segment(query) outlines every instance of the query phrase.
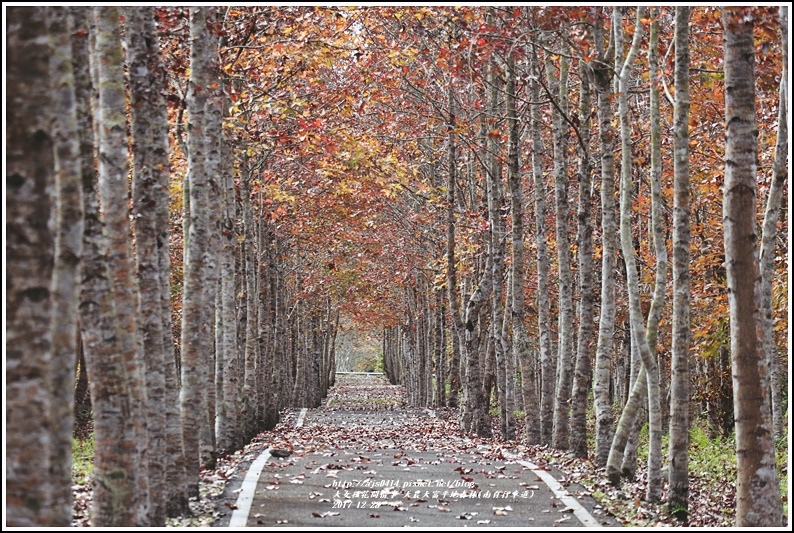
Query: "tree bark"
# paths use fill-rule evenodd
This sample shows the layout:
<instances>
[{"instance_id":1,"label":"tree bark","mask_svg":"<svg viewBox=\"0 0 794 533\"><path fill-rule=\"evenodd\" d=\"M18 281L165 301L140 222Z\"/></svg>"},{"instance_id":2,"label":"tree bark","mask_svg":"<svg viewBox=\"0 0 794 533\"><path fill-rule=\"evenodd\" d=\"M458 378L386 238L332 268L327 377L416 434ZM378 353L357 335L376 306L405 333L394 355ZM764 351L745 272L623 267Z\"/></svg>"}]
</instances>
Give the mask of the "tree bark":
<instances>
[{"instance_id":1,"label":"tree bark","mask_svg":"<svg viewBox=\"0 0 794 533\"><path fill-rule=\"evenodd\" d=\"M764 350L768 359L771 394L773 433L776 440L783 436L782 395L780 384L777 348L774 339L774 320L772 298L772 283L775 276L774 261L778 219L788 174L787 160L788 156L788 126L787 122L788 98L788 6L780 6L782 65L782 72L779 93L777 136L772 174L772 180L763 222L759 261L761 277L761 307L764 335Z\"/></svg>"},{"instance_id":2,"label":"tree bark","mask_svg":"<svg viewBox=\"0 0 794 533\"><path fill-rule=\"evenodd\" d=\"M534 102L530 109L530 124L533 148L532 152L535 204L535 232L537 252L537 264L538 280L537 303L538 329L539 333L541 377L540 416L541 444L551 445L552 441L555 379L555 367L552 351L549 305L550 284L549 279L549 261L547 249L545 194L546 190L543 178L542 159L545 149L543 145L540 128L540 105ZM536 81L530 81L530 101L539 102L539 93ZM534 65L539 75L540 65ZM537 57L533 56L531 60L537 63Z\"/></svg>"},{"instance_id":3,"label":"tree bark","mask_svg":"<svg viewBox=\"0 0 794 533\"><path fill-rule=\"evenodd\" d=\"M148 467L150 504L148 524L155 527L164 527L166 515L165 483L166 459L166 392L165 365L170 362L165 360L162 301L166 295L162 294L169 271L163 271L159 249L168 238L168 228L159 227L168 216L168 181L169 177L168 142L168 120L165 99L165 72L161 60L152 7L134 7L125 9L127 52L130 92L130 105L133 154L133 215L140 296L140 325L144 346L147 430L148 436Z\"/></svg>"},{"instance_id":4,"label":"tree bark","mask_svg":"<svg viewBox=\"0 0 794 533\"><path fill-rule=\"evenodd\" d=\"M754 25L754 8L731 8L723 9L726 129L725 178L723 208L724 237L730 316L731 347L737 456L736 527L782 527L782 505L775 458L774 440L771 416L768 359L763 352L763 333L760 314L760 279L755 228L757 176L757 129L755 120L754 55L753 29Z\"/></svg>"},{"instance_id":5,"label":"tree bark","mask_svg":"<svg viewBox=\"0 0 794 533\"><path fill-rule=\"evenodd\" d=\"M52 442L49 417L51 403L49 373L53 362L51 282L54 262L52 225L54 176L54 164L50 84L50 63L53 53L47 35L46 7L9 7L7 14L7 41L8 59L6 77L8 104L6 158L6 185L7 189L6 216L6 422L9 429L6 442L6 517L8 527L45 527L50 523L52 487L49 481Z\"/></svg>"},{"instance_id":6,"label":"tree bark","mask_svg":"<svg viewBox=\"0 0 794 533\"><path fill-rule=\"evenodd\" d=\"M555 221L559 292L557 375L555 388L552 443L555 448L568 449L571 390L573 373L573 326L574 322L572 281L569 233L568 187L569 183L567 164L567 129L562 114L568 112L568 60L564 54L560 56L560 76L558 80L550 55L546 54L545 64L546 76L551 97L557 101L552 117L553 143L553 158L555 182Z\"/></svg>"},{"instance_id":7,"label":"tree bark","mask_svg":"<svg viewBox=\"0 0 794 533\"><path fill-rule=\"evenodd\" d=\"M82 253L83 213L80 164L71 40L72 18L67 7L54 7L47 10L48 26L52 48L51 67L54 164L56 193L55 198L56 221L54 266L52 284L52 322L51 329L53 362L51 372L52 401L51 406L52 444L50 460L52 493L50 524L56 527L71 527L72 505L71 477L72 453L72 439L74 420L74 381L78 338L77 327L79 292L79 266Z\"/></svg>"},{"instance_id":8,"label":"tree bark","mask_svg":"<svg viewBox=\"0 0 794 533\"><path fill-rule=\"evenodd\" d=\"M207 94L205 64L208 59L207 32L208 8L192 7L190 11L190 76L188 96L188 189L189 211L186 215L188 227L185 237L183 308L181 354L181 380L180 401L183 423L183 439L185 450L189 497L197 497L199 488L199 473L201 462L201 443L208 441L205 433L207 405L205 398L207 383L206 353L210 345L210 329L208 309L212 309L214 302L208 302L203 260L206 256L208 232L208 177L206 171L206 149L204 115Z\"/></svg>"},{"instance_id":9,"label":"tree bark","mask_svg":"<svg viewBox=\"0 0 794 533\"><path fill-rule=\"evenodd\" d=\"M117 335L127 368L126 377L129 383L130 403L136 446L136 470L131 473L135 481L136 524L146 525L148 513L148 469L147 428L144 408L146 404L144 378L146 374L143 356L143 342L138 328L139 316L139 291L134 270L129 210L128 164L128 146L123 56L120 22L121 14L119 8L94 8L97 27L96 51L99 95L97 129L99 188L104 233L108 247L108 261L117 317Z\"/></svg>"},{"instance_id":10,"label":"tree bark","mask_svg":"<svg viewBox=\"0 0 794 533\"><path fill-rule=\"evenodd\" d=\"M463 343L464 331L457 277L457 268L455 256L455 207L456 203L455 192L457 184L457 163L455 132L456 125L455 110L455 103L452 85L448 91L448 167L447 196L447 239L446 248L447 290L452 328L452 343L457 350L453 349L453 355L450 365L450 390L448 401L449 407L457 407L459 403L459 392L461 387L460 364L460 347Z\"/></svg>"},{"instance_id":11,"label":"tree bark","mask_svg":"<svg viewBox=\"0 0 794 533\"><path fill-rule=\"evenodd\" d=\"M535 381L531 368L531 357L525 321L525 304L524 281L525 272L524 259L524 224L523 220L524 198L521 173L519 124L515 108L515 65L513 59L508 59L507 74L507 113L509 142L508 149L508 182L510 190L511 212L512 221L511 236L512 259L510 280L512 285L510 302L512 317L512 355L519 363L521 375L522 397L525 415L525 430L524 441L528 444L536 444L540 442L540 421Z\"/></svg>"},{"instance_id":12,"label":"tree bark","mask_svg":"<svg viewBox=\"0 0 794 533\"><path fill-rule=\"evenodd\" d=\"M595 463L601 466L606 465L613 434L614 415L610 397L610 371L612 356L615 316L615 264L616 248L614 162L614 132L611 125L612 113L611 62L615 54L614 39L610 39L609 49L604 50L603 23L598 12L599 8L593 8L596 19L594 34L598 58L592 63L593 79L598 96L597 113L599 125L599 138L601 157L601 199L602 257L601 280L601 303L593 385L596 426Z\"/></svg>"},{"instance_id":13,"label":"tree bark","mask_svg":"<svg viewBox=\"0 0 794 533\"><path fill-rule=\"evenodd\" d=\"M689 411L690 393L690 288L690 231L689 218L690 208L689 173L689 7L675 7L675 97L674 120L674 179L673 244L673 324L671 374L671 394L669 444L669 475L668 506L672 514L685 521L688 513L689 485L689 447L690 415Z\"/></svg>"},{"instance_id":14,"label":"tree bark","mask_svg":"<svg viewBox=\"0 0 794 533\"><path fill-rule=\"evenodd\" d=\"M628 74L639 48L642 31L643 8L638 6L634 36L631 46L619 74L622 162L621 167L621 222L620 226L621 244L626 269L627 291L629 299L629 311L632 339L637 345L646 375L648 391L649 430L648 475L646 498L650 501L658 501L661 494L661 413L659 387L658 366L647 339L639 298L639 284L631 228L632 182L632 167L630 127L628 120ZM607 466L607 473L613 483L619 482L623 449L613 444ZM634 421L627 409L623 411L617 432L628 431ZM615 7L615 32L623 32L620 23L620 8Z\"/></svg>"},{"instance_id":15,"label":"tree bark","mask_svg":"<svg viewBox=\"0 0 794 533\"><path fill-rule=\"evenodd\" d=\"M582 147L589 147L590 137L591 101L587 69L590 67L584 62L580 62L580 96L579 119L582 146L579 147L578 188L579 198L577 216L578 223L576 240L578 252L579 290L577 349L573 383L570 428L570 450L578 457L587 457L587 429L586 425L587 395L591 378L591 351L595 343L593 321L594 316L593 269L593 251L591 213L592 206L591 183L591 169L590 155Z\"/></svg>"},{"instance_id":16,"label":"tree bark","mask_svg":"<svg viewBox=\"0 0 794 533\"><path fill-rule=\"evenodd\" d=\"M503 440L515 440L514 399L514 392L509 384L508 377L512 375L512 366L508 362L509 357L505 339L502 334L504 322L504 280L505 260L504 256L505 224L502 215L504 199L502 191L502 164L499 158L499 144L497 136L489 136L488 141L488 160L490 164L487 172L489 181L488 194L488 211L491 228L491 249L493 254L492 271L494 286L491 296L491 325L497 371L497 378L502 436ZM491 64L489 97L493 116L499 116L501 112L500 92L503 92L504 81L498 71L499 67L494 60ZM513 101L512 115L515 121L515 105ZM512 90L508 86L507 93Z\"/></svg>"}]
</instances>

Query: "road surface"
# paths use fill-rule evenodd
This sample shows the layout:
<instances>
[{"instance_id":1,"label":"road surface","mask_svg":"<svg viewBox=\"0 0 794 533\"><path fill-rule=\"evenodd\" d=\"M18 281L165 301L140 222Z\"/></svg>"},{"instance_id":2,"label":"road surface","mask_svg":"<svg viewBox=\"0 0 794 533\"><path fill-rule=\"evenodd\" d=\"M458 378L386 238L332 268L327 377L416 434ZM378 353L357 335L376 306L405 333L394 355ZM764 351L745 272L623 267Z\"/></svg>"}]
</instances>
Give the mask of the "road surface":
<instances>
[{"instance_id":1,"label":"road surface","mask_svg":"<svg viewBox=\"0 0 794 533\"><path fill-rule=\"evenodd\" d=\"M266 433L259 449L253 449L227 485L221 501L226 513L214 526L226 527L290 527L295 528L356 527L585 527L618 526L617 522L601 512L599 507L582 486L560 484L561 472L537 467L531 459L516 453L510 445L491 440L469 438L455 431L456 424L450 412L406 408L399 397L399 388L390 389L381 377L343 376L321 408L294 412L268 442ZM293 452L285 458L271 456L273 447L284 447L284 442L275 439L283 436ZM388 405L389 409L376 409L377 405ZM350 409L360 405L366 409Z\"/></svg>"}]
</instances>

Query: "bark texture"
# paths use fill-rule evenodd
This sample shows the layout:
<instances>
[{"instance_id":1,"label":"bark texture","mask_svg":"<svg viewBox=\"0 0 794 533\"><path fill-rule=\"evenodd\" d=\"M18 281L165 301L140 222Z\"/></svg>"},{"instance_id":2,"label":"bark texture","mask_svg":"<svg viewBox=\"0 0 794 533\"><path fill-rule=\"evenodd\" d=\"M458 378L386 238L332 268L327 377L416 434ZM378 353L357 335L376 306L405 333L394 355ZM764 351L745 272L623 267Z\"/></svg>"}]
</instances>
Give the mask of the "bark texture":
<instances>
[{"instance_id":1,"label":"bark texture","mask_svg":"<svg viewBox=\"0 0 794 533\"><path fill-rule=\"evenodd\" d=\"M733 379L737 461L736 527L782 527L782 505L776 465L770 403L768 360L763 351L763 337L760 313L760 279L755 228L757 180L757 142L758 132L755 119L754 56L753 32L754 22L753 8L730 8L723 10L726 130L725 177L723 208L724 239L730 315L731 357Z\"/></svg>"}]
</instances>

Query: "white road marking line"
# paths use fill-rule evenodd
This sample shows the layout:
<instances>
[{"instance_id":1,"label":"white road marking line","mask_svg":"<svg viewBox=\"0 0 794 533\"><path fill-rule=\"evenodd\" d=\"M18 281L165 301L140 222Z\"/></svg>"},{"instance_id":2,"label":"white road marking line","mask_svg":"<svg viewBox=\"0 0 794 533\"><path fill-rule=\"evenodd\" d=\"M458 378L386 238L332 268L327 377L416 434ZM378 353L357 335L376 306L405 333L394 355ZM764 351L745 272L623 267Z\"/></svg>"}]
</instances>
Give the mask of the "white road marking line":
<instances>
[{"instance_id":1,"label":"white road marking line","mask_svg":"<svg viewBox=\"0 0 794 533\"><path fill-rule=\"evenodd\" d=\"M532 462L524 460L517 460L518 463L528 468L535 474L543 480L546 485L550 488L557 498L561 500L566 506L573 509L573 513L585 527L602 527L602 525L579 503L577 499L570 495L559 482L548 471L542 470Z\"/></svg>"},{"instance_id":2,"label":"white road marking line","mask_svg":"<svg viewBox=\"0 0 794 533\"><path fill-rule=\"evenodd\" d=\"M271 455L271 448L269 447L257 457L257 458L250 466L242 483L240 492L236 503L236 507L233 511L230 520L229 527L245 527L247 524L251 508L261 472ZM302 427L307 412L307 408L302 408L296 422L296 427Z\"/></svg>"},{"instance_id":3,"label":"white road marking line","mask_svg":"<svg viewBox=\"0 0 794 533\"><path fill-rule=\"evenodd\" d=\"M271 448L267 448L250 466L241 486L241 490L236 503L236 507L233 511L228 527L246 527L250 511L261 472L270 457Z\"/></svg>"}]
</instances>

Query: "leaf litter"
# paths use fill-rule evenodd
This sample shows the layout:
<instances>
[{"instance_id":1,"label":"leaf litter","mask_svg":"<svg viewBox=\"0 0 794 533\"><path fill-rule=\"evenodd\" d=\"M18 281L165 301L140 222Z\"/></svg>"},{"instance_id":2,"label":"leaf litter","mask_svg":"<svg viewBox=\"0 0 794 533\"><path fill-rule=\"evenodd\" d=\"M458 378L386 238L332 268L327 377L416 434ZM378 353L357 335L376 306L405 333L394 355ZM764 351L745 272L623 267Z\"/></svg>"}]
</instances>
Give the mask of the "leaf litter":
<instances>
[{"instance_id":1,"label":"leaf litter","mask_svg":"<svg viewBox=\"0 0 794 533\"><path fill-rule=\"evenodd\" d=\"M566 452L543 446L532 446L463 434L458 423L458 409L436 408L433 416L403 416L410 413L422 414L426 410L407 408L404 387L391 385L384 379L374 380L370 377L346 376L340 378L316 413L332 415L338 411L351 411L362 416L373 410L394 414L381 417L380 421L357 427L354 435L350 430L355 421L333 426L311 423L295 427L296 410L283 411L281 422L272 430L261 433L240 451L220 456L215 469L200 471L200 496L190 500L191 515L167 519L168 527L207 527L220 520L234 504L221 504L221 497L228 482L246 460L252 460L267 447L294 449L293 457L279 460L278 466L284 468L294 464L294 457L300 458L310 453L319 453L328 458L338 457L340 451L350 450L368 452L390 448L396 450L394 458L408 469L416 463L406 457L410 452L436 452L444 455L445 462L461 463L461 454L479 455L482 464L492 461L511 463L514 457L531 459L542 471L556 467L567 474L561 479L562 485L577 484L587 489L573 492L574 497L593 496L597 501L596 511L612 517L624 525L651 526L729 527L733 525L734 488L732 483L723 483L718 490L696 473L690 473L690 522L684 525L668 515L663 503L653 504L644 501L645 473L639 469L635 480L624 482L620 489L608 483L604 469L596 466L591 460L576 458ZM92 496L91 479L73 484L74 503L73 526L88 527ZM332 477L335 469L352 469L371 459L357 454L342 465L326 465L320 468ZM487 476L520 479L501 467L491 467L491 471L476 471ZM561 525L570 519L571 508L558 511L565 514L554 525ZM461 477L474 471L473 467L461 465L456 469ZM537 490L539 479L534 483L519 482L521 489ZM311 513L314 517L325 518L339 514L330 511ZM499 436L499 416L492 416L494 435ZM494 515L508 515L510 508L494 508ZM457 516L463 520L471 520L476 513L463 512ZM401 502L393 510L406 511ZM298 476L290 481L299 484L303 478ZM288 524L288 520L276 520L275 524ZM477 524L489 524L491 520L478 520ZM517 435L523 433L518 420ZM447 512L447 508L439 506L439 512ZM379 518L380 514L372 513L370 518Z\"/></svg>"}]
</instances>

